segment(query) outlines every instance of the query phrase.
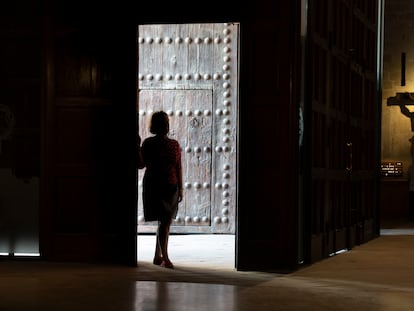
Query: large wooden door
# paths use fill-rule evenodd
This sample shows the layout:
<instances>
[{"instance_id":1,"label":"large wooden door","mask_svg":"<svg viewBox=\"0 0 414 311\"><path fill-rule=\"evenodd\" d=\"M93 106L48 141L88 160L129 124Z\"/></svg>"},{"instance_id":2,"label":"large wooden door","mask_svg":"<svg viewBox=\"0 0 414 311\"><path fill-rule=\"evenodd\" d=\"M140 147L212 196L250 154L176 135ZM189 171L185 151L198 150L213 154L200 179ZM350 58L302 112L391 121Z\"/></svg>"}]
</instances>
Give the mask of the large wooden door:
<instances>
[{"instance_id":1,"label":"large wooden door","mask_svg":"<svg viewBox=\"0 0 414 311\"><path fill-rule=\"evenodd\" d=\"M138 115L139 133L143 139L149 136L148 126L152 112L159 110L165 110L170 116L170 136L178 140L182 148L184 199L180 204L178 214L173 223L172 232L235 233L236 195L237 118L238 78L238 24L179 24L177 25L151 25L139 26L138 31L139 54L137 111ZM141 198L138 202L138 232L155 231L154 223L145 222ZM138 192L142 193L142 178L145 170L139 170Z\"/></svg>"},{"instance_id":2,"label":"large wooden door","mask_svg":"<svg viewBox=\"0 0 414 311\"><path fill-rule=\"evenodd\" d=\"M313 262L347 249L371 239L377 235L377 176L378 165L377 150L379 136L378 127L378 91L376 86L377 36L377 1L310 1L309 61L309 90L311 110L307 114L312 133L310 141L311 158L310 201L309 208L305 208L309 221L309 261Z\"/></svg>"},{"instance_id":3,"label":"large wooden door","mask_svg":"<svg viewBox=\"0 0 414 311\"><path fill-rule=\"evenodd\" d=\"M196 226L191 230L197 230L199 226L210 226L211 214L211 186L212 180L211 176L212 142L212 90L143 90L139 92L140 104L140 118L142 125L141 136L146 137L150 136L148 122L150 121L151 111L164 110L170 115L170 137L178 140L183 149L183 165L184 185L186 194L182 202L177 216L173 224L177 226L181 225ZM142 206L142 200L139 200L139 222L141 225L144 221ZM139 186L141 191L144 170L139 170Z\"/></svg>"},{"instance_id":4,"label":"large wooden door","mask_svg":"<svg viewBox=\"0 0 414 311\"><path fill-rule=\"evenodd\" d=\"M107 28L99 23L81 19L72 22L56 21L47 17L45 28L46 93L43 109L43 134L42 201L40 242L42 259L53 260L100 262L105 261L126 263L136 265L136 207L135 171L131 164L135 163L135 94L134 83L127 83L134 80L134 70L127 71L135 61L135 43L128 44L129 33L121 31L112 25Z\"/></svg>"}]
</instances>

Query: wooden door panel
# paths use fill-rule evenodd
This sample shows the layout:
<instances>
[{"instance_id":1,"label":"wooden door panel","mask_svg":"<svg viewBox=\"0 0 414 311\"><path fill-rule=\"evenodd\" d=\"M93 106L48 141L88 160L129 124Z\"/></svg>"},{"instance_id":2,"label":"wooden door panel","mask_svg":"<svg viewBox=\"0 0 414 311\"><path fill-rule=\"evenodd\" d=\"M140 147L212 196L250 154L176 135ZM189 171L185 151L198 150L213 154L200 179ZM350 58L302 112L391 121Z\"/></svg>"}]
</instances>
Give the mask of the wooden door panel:
<instances>
[{"instance_id":1,"label":"wooden door panel","mask_svg":"<svg viewBox=\"0 0 414 311\"><path fill-rule=\"evenodd\" d=\"M95 181L90 178L83 176L64 176L56 178L55 185L56 200L54 213L55 215L55 233L61 234L93 235L96 225L96 223L93 216L97 213L97 205L95 199L97 192Z\"/></svg>"},{"instance_id":2,"label":"wooden door panel","mask_svg":"<svg viewBox=\"0 0 414 311\"><path fill-rule=\"evenodd\" d=\"M94 144L93 137L93 133L94 115L95 111L86 105L83 107L69 107L63 104L57 106L56 117L56 137L59 137L56 141L56 162L60 167L67 165L71 167L88 166L92 165L94 155L93 148ZM76 120L76 126L74 126L74 120Z\"/></svg>"},{"instance_id":3,"label":"wooden door panel","mask_svg":"<svg viewBox=\"0 0 414 311\"><path fill-rule=\"evenodd\" d=\"M170 135L178 140L183 148L184 184L184 199L180 205L178 214L171 231L180 232L235 233L236 197L236 184L238 84L238 24L209 24L186 24L142 25L138 27L138 113L139 133L144 140L148 135L148 120L153 111L163 109L170 115L172 131ZM138 209L139 232L155 230L154 224L145 223L140 205Z\"/></svg>"},{"instance_id":4,"label":"wooden door panel","mask_svg":"<svg viewBox=\"0 0 414 311\"><path fill-rule=\"evenodd\" d=\"M97 167L99 160L103 158L104 147L99 143L103 140L98 138L105 132L97 125L103 116L101 112L106 108L106 101L96 102L92 105L86 99L82 100L69 101L62 98L56 101L55 110L55 120L53 160L54 166L50 173L53 173L51 185L52 189L51 216L54 221L51 225L50 242L47 252L48 259L59 260L77 260L81 261L102 260L105 256L99 248L101 235L100 218L104 206L102 196L103 190L100 186L103 181L98 180L102 174Z\"/></svg>"},{"instance_id":5,"label":"wooden door panel","mask_svg":"<svg viewBox=\"0 0 414 311\"><path fill-rule=\"evenodd\" d=\"M152 111L163 110L170 115L170 137L178 140L182 149L182 157L184 192L184 199L180 204L177 216L172 225L177 226L210 226L211 218L211 185L212 133L212 90L140 90L140 103L139 124L143 125L140 130L144 138L151 135L148 128ZM142 200L138 201L138 215L140 224L144 224ZM144 174L144 170L139 170L139 178L140 192L142 192L142 181Z\"/></svg>"},{"instance_id":6,"label":"wooden door panel","mask_svg":"<svg viewBox=\"0 0 414 311\"><path fill-rule=\"evenodd\" d=\"M210 226L211 222L211 188L212 178L211 174L212 158L212 118L213 114L212 107L212 92L209 90L205 91L189 91L185 101L186 115L188 115L183 122L174 122L175 128L179 129L176 137L184 148L183 153L183 173L186 178L184 182L185 192L184 196L185 198L178 215L180 217L176 220L183 221L188 226Z\"/></svg>"},{"instance_id":7,"label":"wooden door panel","mask_svg":"<svg viewBox=\"0 0 414 311\"><path fill-rule=\"evenodd\" d=\"M42 125L43 164L40 244L42 258L49 260L101 262L112 262L136 265L136 236L135 171L130 169L134 160L135 116L134 93L134 83L127 83L135 80L134 69L131 75L129 69L135 60L135 46L134 41L129 47L128 31L117 31L115 25L98 25L94 22L75 20L71 22L65 19L58 22L48 15L45 19L45 83Z\"/></svg>"}]
</instances>

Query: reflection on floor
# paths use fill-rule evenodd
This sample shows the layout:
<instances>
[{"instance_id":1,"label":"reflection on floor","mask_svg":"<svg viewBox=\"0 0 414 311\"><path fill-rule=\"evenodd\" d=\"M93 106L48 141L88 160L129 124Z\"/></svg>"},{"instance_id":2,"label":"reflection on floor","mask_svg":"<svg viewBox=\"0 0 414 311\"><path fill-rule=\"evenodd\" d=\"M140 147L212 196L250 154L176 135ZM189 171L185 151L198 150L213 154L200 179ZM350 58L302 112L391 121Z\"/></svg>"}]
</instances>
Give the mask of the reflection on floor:
<instances>
[{"instance_id":1,"label":"reflection on floor","mask_svg":"<svg viewBox=\"0 0 414 311\"><path fill-rule=\"evenodd\" d=\"M51 263L36 261L0 261L0 311L46 310L61 311L85 310L114 311L148 310L184 311L188 310L239 311L281 310L289 311L332 310L397 311L414 310L414 236L410 230L395 235L396 231L385 231L381 236L352 250L316 263L289 274L262 273L256 272L239 272L232 268L232 259L222 266L216 264L209 266L206 262L214 262L214 251L203 252L203 246L211 245L206 240L192 244L187 236L184 244L192 247L186 251L179 252L179 241L171 238L170 252L175 261L176 269L166 269L152 264L153 242L149 238L147 259L143 258L144 243L138 241L139 260L138 267L130 267L86 264ZM224 242L216 241L212 244L220 246L226 245L233 237L224 237Z\"/></svg>"},{"instance_id":2,"label":"reflection on floor","mask_svg":"<svg viewBox=\"0 0 414 311\"><path fill-rule=\"evenodd\" d=\"M141 281L137 283L137 310L198 310L205 311L216 310L237 310L241 309L236 305L238 300L233 298L238 296L239 289L237 286L218 284L208 285L197 283L169 282L170 283Z\"/></svg>"}]
</instances>

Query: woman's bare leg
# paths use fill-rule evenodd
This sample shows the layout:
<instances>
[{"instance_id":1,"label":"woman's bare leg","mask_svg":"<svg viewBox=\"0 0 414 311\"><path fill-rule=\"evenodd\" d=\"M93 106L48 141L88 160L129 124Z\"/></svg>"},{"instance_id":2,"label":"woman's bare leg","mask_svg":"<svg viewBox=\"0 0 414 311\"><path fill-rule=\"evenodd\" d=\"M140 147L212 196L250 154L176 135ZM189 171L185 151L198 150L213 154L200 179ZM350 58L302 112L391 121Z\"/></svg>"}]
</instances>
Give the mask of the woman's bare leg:
<instances>
[{"instance_id":1,"label":"woman's bare leg","mask_svg":"<svg viewBox=\"0 0 414 311\"><path fill-rule=\"evenodd\" d=\"M160 221L158 231L158 241L160 248L162 256L162 265L166 267L172 268L174 266L173 265L170 260L168 254L168 244L169 234L170 230L171 220L167 220L169 221Z\"/></svg>"},{"instance_id":2,"label":"woman's bare leg","mask_svg":"<svg viewBox=\"0 0 414 311\"><path fill-rule=\"evenodd\" d=\"M163 259L162 256L162 252L160 244L160 236L159 238L160 232L160 221L159 223L156 235L156 239L155 252L153 262L154 264L159 265L161 264Z\"/></svg>"}]
</instances>

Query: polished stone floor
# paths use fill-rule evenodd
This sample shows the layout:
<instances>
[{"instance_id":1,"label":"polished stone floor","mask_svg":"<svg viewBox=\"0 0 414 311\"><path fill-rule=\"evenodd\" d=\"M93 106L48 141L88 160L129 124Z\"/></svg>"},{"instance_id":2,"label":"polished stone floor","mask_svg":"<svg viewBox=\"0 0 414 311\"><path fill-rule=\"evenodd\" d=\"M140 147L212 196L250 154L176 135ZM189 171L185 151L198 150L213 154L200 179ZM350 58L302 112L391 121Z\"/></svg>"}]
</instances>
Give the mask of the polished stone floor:
<instances>
[{"instance_id":1,"label":"polished stone floor","mask_svg":"<svg viewBox=\"0 0 414 311\"><path fill-rule=\"evenodd\" d=\"M234 248L234 236L204 236L170 236L170 254L176 269L168 269L153 265L152 260L154 236L138 237L138 267L129 267L83 264L54 263L38 261L0 261L0 311L57 310L61 311L78 310L148 311L152 310L179 311L193 310L202 311L264 310L309 311L338 311L345 310L360 311L414 311L414 230L401 228L383 230L381 236L348 252L337 255L289 274L281 274L250 272L238 272L234 270Z\"/></svg>"}]
</instances>

